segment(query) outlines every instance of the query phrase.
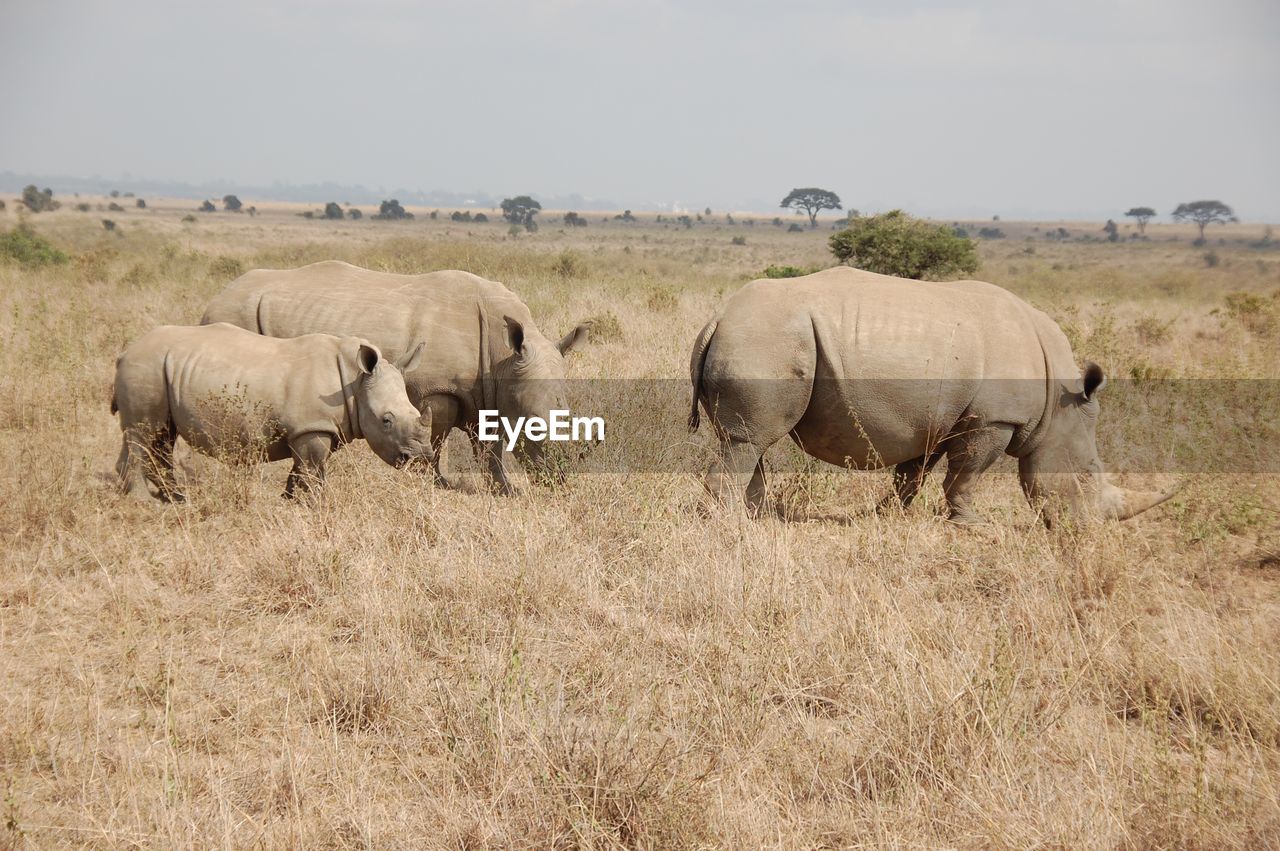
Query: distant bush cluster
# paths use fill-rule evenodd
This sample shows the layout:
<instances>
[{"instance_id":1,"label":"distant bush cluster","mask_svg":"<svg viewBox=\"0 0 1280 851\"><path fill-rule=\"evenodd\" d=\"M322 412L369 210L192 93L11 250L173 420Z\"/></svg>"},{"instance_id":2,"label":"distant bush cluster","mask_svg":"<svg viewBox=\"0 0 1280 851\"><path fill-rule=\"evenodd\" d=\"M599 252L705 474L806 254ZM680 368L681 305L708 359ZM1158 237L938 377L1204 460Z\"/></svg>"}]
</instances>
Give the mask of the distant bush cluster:
<instances>
[{"instance_id":1,"label":"distant bush cluster","mask_svg":"<svg viewBox=\"0 0 1280 851\"><path fill-rule=\"evenodd\" d=\"M586 227L588 224L587 220L576 212L571 211L564 214L563 220L565 225L571 227Z\"/></svg>"},{"instance_id":2,"label":"distant bush cluster","mask_svg":"<svg viewBox=\"0 0 1280 851\"><path fill-rule=\"evenodd\" d=\"M414 218L413 214L405 210L398 200L394 199L390 199L381 202L378 213L373 215L372 218L380 220L409 220Z\"/></svg>"},{"instance_id":3,"label":"distant bush cluster","mask_svg":"<svg viewBox=\"0 0 1280 851\"><path fill-rule=\"evenodd\" d=\"M22 203L28 210L34 213L56 210L62 205L54 199L52 190L48 188L39 189L34 185L28 185L22 191Z\"/></svg>"}]
</instances>

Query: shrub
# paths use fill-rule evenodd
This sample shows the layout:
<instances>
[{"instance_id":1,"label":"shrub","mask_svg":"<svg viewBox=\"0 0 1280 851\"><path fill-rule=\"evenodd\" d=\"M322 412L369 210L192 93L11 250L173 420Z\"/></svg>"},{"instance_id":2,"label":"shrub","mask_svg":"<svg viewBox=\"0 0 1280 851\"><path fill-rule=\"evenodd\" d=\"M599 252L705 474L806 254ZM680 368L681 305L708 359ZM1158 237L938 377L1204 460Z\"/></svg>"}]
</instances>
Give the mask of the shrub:
<instances>
[{"instance_id":1,"label":"shrub","mask_svg":"<svg viewBox=\"0 0 1280 851\"><path fill-rule=\"evenodd\" d=\"M983 227L978 232L978 237L984 239L1002 239L1006 237L1006 235L999 227Z\"/></svg>"},{"instance_id":2,"label":"shrub","mask_svg":"<svg viewBox=\"0 0 1280 851\"><path fill-rule=\"evenodd\" d=\"M209 268L210 275L216 278L226 280L233 280L243 275L245 270L243 262L237 258L225 256L215 257L210 263Z\"/></svg>"},{"instance_id":3,"label":"shrub","mask_svg":"<svg viewBox=\"0 0 1280 851\"><path fill-rule=\"evenodd\" d=\"M481 212L473 214L472 221L476 223L485 223L489 221L487 215Z\"/></svg>"},{"instance_id":4,"label":"shrub","mask_svg":"<svg viewBox=\"0 0 1280 851\"><path fill-rule=\"evenodd\" d=\"M438 211L432 210L429 215L430 220L436 220L438 217Z\"/></svg>"},{"instance_id":5,"label":"shrub","mask_svg":"<svg viewBox=\"0 0 1280 851\"><path fill-rule=\"evenodd\" d=\"M145 200L141 198L137 198L135 201L135 207L139 209L145 209L147 205L146 204Z\"/></svg>"},{"instance_id":6,"label":"shrub","mask_svg":"<svg viewBox=\"0 0 1280 851\"><path fill-rule=\"evenodd\" d=\"M397 199L384 200L380 205L379 212L372 217L381 220L405 220L414 218L413 214L406 211Z\"/></svg>"},{"instance_id":7,"label":"shrub","mask_svg":"<svg viewBox=\"0 0 1280 851\"><path fill-rule=\"evenodd\" d=\"M185 223L193 223L197 221L196 217L192 214L188 214L183 217L181 221Z\"/></svg>"},{"instance_id":8,"label":"shrub","mask_svg":"<svg viewBox=\"0 0 1280 851\"><path fill-rule=\"evenodd\" d=\"M25 223L21 223L11 231L0 233L0 257L28 268L61 264L68 260L68 256L54 246Z\"/></svg>"},{"instance_id":9,"label":"shrub","mask_svg":"<svg viewBox=\"0 0 1280 851\"><path fill-rule=\"evenodd\" d=\"M240 212L242 208L242 202L233 194L228 194L223 197L222 202L223 200L224 209L229 212Z\"/></svg>"},{"instance_id":10,"label":"shrub","mask_svg":"<svg viewBox=\"0 0 1280 851\"><path fill-rule=\"evenodd\" d=\"M469 211L465 212L454 211L450 217L451 220L457 222L468 222L472 221L472 216Z\"/></svg>"},{"instance_id":11,"label":"shrub","mask_svg":"<svg viewBox=\"0 0 1280 851\"><path fill-rule=\"evenodd\" d=\"M107 219L102 219L101 223L104 229L109 232L116 230L116 224L113 220Z\"/></svg>"},{"instance_id":12,"label":"shrub","mask_svg":"<svg viewBox=\"0 0 1280 851\"><path fill-rule=\"evenodd\" d=\"M1215 251L1211 250L1203 254L1203 260L1207 268L1216 268L1220 263L1220 257Z\"/></svg>"},{"instance_id":13,"label":"shrub","mask_svg":"<svg viewBox=\"0 0 1280 851\"><path fill-rule=\"evenodd\" d=\"M124 208L120 204L113 201L108 204L108 211L115 212L123 212Z\"/></svg>"},{"instance_id":14,"label":"shrub","mask_svg":"<svg viewBox=\"0 0 1280 851\"><path fill-rule=\"evenodd\" d=\"M336 220L340 220L344 218L344 214L339 204L335 202L327 202L324 209L323 216L325 219Z\"/></svg>"},{"instance_id":15,"label":"shrub","mask_svg":"<svg viewBox=\"0 0 1280 851\"><path fill-rule=\"evenodd\" d=\"M957 273L974 273L978 267L978 259L973 242L966 238L957 236L950 227L926 222L910 216L899 209L875 216L858 218L846 229L830 236L829 243L832 252L838 260L868 271L908 278L923 279L952 277Z\"/></svg>"},{"instance_id":16,"label":"shrub","mask_svg":"<svg viewBox=\"0 0 1280 851\"><path fill-rule=\"evenodd\" d=\"M647 305L653 312L666 313L675 311L679 304L678 297L675 291L670 286L661 285L654 287L647 299Z\"/></svg>"},{"instance_id":17,"label":"shrub","mask_svg":"<svg viewBox=\"0 0 1280 851\"><path fill-rule=\"evenodd\" d=\"M575 278L585 273L586 266L581 255L571 250L565 250L560 253L552 263L552 271L561 278Z\"/></svg>"},{"instance_id":18,"label":"shrub","mask_svg":"<svg viewBox=\"0 0 1280 851\"><path fill-rule=\"evenodd\" d=\"M621 340L624 336L621 324L617 316L611 310L588 318L587 323L590 327L589 341L594 342L609 342Z\"/></svg>"},{"instance_id":19,"label":"shrub","mask_svg":"<svg viewBox=\"0 0 1280 851\"><path fill-rule=\"evenodd\" d=\"M620 215L615 215L613 219L628 222L632 222L636 221L636 217L633 215L631 210L627 209Z\"/></svg>"},{"instance_id":20,"label":"shrub","mask_svg":"<svg viewBox=\"0 0 1280 851\"><path fill-rule=\"evenodd\" d=\"M563 220L565 225L571 227L586 227L588 224L587 220L574 211L570 211L564 214Z\"/></svg>"},{"instance_id":21,"label":"shrub","mask_svg":"<svg viewBox=\"0 0 1280 851\"><path fill-rule=\"evenodd\" d=\"M86 202L80 202L75 205L75 210L82 212L89 212L91 209L91 205Z\"/></svg>"},{"instance_id":22,"label":"shrub","mask_svg":"<svg viewBox=\"0 0 1280 851\"><path fill-rule=\"evenodd\" d=\"M22 203L33 213L56 210L61 204L54 200L52 190L48 188L41 190L34 185L27 185L22 191Z\"/></svg>"},{"instance_id":23,"label":"shrub","mask_svg":"<svg viewBox=\"0 0 1280 851\"><path fill-rule=\"evenodd\" d=\"M820 270L816 267L810 268L804 268L788 265L771 265L762 272L764 278L776 279L789 278L804 276Z\"/></svg>"},{"instance_id":24,"label":"shrub","mask_svg":"<svg viewBox=\"0 0 1280 851\"><path fill-rule=\"evenodd\" d=\"M740 235L732 237L731 242L732 245L746 245L746 237Z\"/></svg>"},{"instance_id":25,"label":"shrub","mask_svg":"<svg viewBox=\"0 0 1280 851\"><path fill-rule=\"evenodd\" d=\"M788 232L803 232L804 229L798 224L792 223L787 229Z\"/></svg>"},{"instance_id":26,"label":"shrub","mask_svg":"<svg viewBox=\"0 0 1280 851\"><path fill-rule=\"evenodd\" d=\"M357 208L352 208L347 211L347 215L350 219L354 220L358 220L363 218L363 214L361 210Z\"/></svg>"},{"instance_id":27,"label":"shrub","mask_svg":"<svg viewBox=\"0 0 1280 851\"><path fill-rule=\"evenodd\" d=\"M206 199L202 203L199 209L200 212L207 213L211 213L216 212L216 208L212 201Z\"/></svg>"}]
</instances>

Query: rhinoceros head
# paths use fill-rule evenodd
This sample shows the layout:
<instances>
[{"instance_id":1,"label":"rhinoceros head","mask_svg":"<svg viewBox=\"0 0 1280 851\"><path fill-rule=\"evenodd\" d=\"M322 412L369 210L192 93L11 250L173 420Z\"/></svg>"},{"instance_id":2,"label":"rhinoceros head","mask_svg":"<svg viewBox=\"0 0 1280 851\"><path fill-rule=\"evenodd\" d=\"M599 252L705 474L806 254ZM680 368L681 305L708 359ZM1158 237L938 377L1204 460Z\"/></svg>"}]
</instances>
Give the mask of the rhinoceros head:
<instances>
[{"instance_id":1,"label":"rhinoceros head","mask_svg":"<svg viewBox=\"0 0 1280 851\"><path fill-rule=\"evenodd\" d=\"M1132 491L1114 486L1107 479L1096 446L1096 428L1099 412L1098 394L1107 382L1103 370L1096 363L1087 363L1081 384L1071 387L1059 387L1046 432L1032 452L1020 459L1019 469L1022 486L1031 504L1042 511L1046 524L1052 525L1054 520L1065 513L1076 519L1128 519L1167 500L1177 492L1177 487L1161 492Z\"/></svg>"},{"instance_id":2,"label":"rhinoceros head","mask_svg":"<svg viewBox=\"0 0 1280 851\"><path fill-rule=\"evenodd\" d=\"M552 343L530 323L504 315L507 344L512 353L495 365L497 407L501 415L511 420L520 417L549 418L551 410L568 410L565 355L588 339L590 327L588 323L582 323L557 343ZM563 480L563 468L556 461L546 442L526 441L523 451L529 462L554 478Z\"/></svg>"},{"instance_id":3,"label":"rhinoceros head","mask_svg":"<svg viewBox=\"0 0 1280 851\"><path fill-rule=\"evenodd\" d=\"M362 376L356 383L356 401L362 435L376 454L389 464L399 467L416 458L432 461L431 434L431 412L420 413L408 399L403 373L416 367L424 349L423 343L395 364L386 360L375 346L366 342L360 342L355 359Z\"/></svg>"}]
</instances>

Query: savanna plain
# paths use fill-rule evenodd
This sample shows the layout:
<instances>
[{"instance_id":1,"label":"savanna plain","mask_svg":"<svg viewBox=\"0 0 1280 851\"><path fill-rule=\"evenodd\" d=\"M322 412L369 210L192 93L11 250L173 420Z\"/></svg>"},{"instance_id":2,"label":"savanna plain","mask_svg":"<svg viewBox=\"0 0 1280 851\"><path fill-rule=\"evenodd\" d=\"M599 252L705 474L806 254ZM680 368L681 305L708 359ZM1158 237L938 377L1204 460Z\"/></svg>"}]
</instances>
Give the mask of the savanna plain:
<instances>
[{"instance_id":1,"label":"savanna plain","mask_svg":"<svg viewBox=\"0 0 1280 851\"><path fill-rule=\"evenodd\" d=\"M178 449L186 503L154 507L123 500L114 489L119 430L108 409L114 358L127 342L160 323L196 323L210 298L243 270L339 259L394 273L461 268L509 285L553 340L588 316L597 319L591 344L570 356L570 377L687 380L691 341L725 298L769 265L830 266L826 228L800 232L716 214L691 227L586 214L588 227L564 227L548 212L537 234L419 215L411 222L303 220L290 206L257 201L258 215L188 215L194 203L155 201L104 230L97 215L66 209L27 217L69 260L38 269L0 260L0 843L15 847L964 847L1280 847L1280 503L1276 475L1207 463L1172 501L1127 523L1049 533L1026 506L1007 460L978 489L987 527L957 529L944 521L938 473L909 512L871 513L889 478L797 461L793 449L774 449L771 494L780 511L760 519L698 510L713 436L686 433L687 392L609 422L606 443L644 433L664 454L663 470L573 474L562 486L529 482L515 499L489 493L464 441L450 440L459 490L384 465L359 443L331 459L327 493L310 503L280 499L288 464L236 468ZM980 278L1009 288L1062 323L1080 360L1097 360L1115 379L1280 379L1280 253L1257 226L1227 225L1196 248L1193 229L1151 224L1147 240L1098 241L1100 224L1068 223L1071 240L1045 238L1061 224L1001 223L1007 238L980 242ZM1125 438L1191 424L1124 417L1103 395L1101 457L1126 482ZM19 224L11 201L0 228Z\"/></svg>"}]
</instances>

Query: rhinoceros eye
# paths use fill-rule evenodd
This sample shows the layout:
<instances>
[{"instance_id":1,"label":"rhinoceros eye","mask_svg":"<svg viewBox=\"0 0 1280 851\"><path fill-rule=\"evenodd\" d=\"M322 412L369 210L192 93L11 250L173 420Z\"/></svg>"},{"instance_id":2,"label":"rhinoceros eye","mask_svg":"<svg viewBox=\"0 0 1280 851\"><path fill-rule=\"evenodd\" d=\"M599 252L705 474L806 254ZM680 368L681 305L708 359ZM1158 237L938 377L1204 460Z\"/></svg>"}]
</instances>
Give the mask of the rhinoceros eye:
<instances>
[{"instance_id":1,"label":"rhinoceros eye","mask_svg":"<svg viewBox=\"0 0 1280 851\"><path fill-rule=\"evenodd\" d=\"M382 419L382 423L385 430L392 430L394 423L395 415L389 412L383 415Z\"/></svg>"}]
</instances>

